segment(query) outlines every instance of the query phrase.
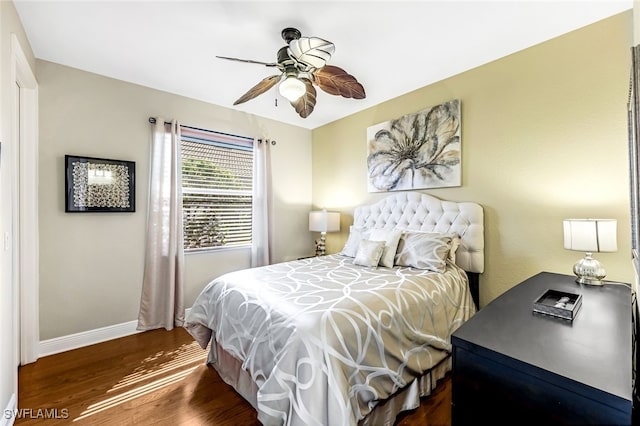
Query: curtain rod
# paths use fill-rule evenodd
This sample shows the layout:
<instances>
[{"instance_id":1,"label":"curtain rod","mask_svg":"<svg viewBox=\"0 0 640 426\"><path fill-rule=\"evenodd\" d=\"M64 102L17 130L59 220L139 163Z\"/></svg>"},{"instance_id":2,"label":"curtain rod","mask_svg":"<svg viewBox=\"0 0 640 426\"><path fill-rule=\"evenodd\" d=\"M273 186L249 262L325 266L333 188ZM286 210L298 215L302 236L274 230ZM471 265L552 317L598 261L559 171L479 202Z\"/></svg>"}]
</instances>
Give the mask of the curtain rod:
<instances>
[{"instance_id":1,"label":"curtain rod","mask_svg":"<svg viewBox=\"0 0 640 426\"><path fill-rule=\"evenodd\" d=\"M156 119L155 117L149 117L148 122L149 120L149 123L155 124L157 120ZM166 120L164 124L171 124L170 122L166 122Z\"/></svg>"},{"instance_id":2,"label":"curtain rod","mask_svg":"<svg viewBox=\"0 0 640 426\"><path fill-rule=\"evenodd\" d=\"M220 134L239 138L242 138L253 141L255 139L249 137L227 133L214 131L206 129L196 128L198 127L187 126L181 125L181 127L184 127L196 130L198 130ZM149 117L148 121L154 125L157 121L155 117ZM266 141L267 143L271 143L271 145L276 145L276 141L267 139ZM263 142L263 139L258 139L258 142L261 143ZM164 124L171 124L171 122L166 122L165 120Z\"/></svg>"}]
</instances>

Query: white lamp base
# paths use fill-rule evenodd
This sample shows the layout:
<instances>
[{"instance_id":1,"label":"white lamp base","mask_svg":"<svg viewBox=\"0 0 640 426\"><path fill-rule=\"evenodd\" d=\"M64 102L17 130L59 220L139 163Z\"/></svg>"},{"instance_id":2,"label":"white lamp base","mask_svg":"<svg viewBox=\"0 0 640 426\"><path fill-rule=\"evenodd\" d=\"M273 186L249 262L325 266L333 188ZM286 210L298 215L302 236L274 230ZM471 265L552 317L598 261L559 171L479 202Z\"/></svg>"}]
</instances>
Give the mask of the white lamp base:
<instances>
[{"instance_id":1,"label":"white lamp base","mask_svg":"<svg viewBox=\"0 0 640 426\"><path fill-rule=\"evenodd\" d=\"M606 276L606 272L601 263L597 260L592 258L592 253L587 252L585 257L576 263L573 268L573 272L577 276L576 283L590 285L602 285L604 277Z\"/></svg>"}]
</instances>

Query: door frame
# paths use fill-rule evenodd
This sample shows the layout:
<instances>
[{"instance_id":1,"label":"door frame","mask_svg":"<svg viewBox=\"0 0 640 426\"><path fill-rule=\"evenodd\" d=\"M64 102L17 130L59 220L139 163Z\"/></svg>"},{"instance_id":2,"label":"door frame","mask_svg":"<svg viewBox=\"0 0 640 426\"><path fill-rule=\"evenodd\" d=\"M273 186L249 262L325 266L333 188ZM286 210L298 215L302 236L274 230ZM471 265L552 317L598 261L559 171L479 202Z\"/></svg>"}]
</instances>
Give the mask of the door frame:
<instances>
[{"instance_id":1,"label":"door frame","mask_svg":"<svg viewBox=\"0 0 640 426\"><path fill-rule=\"evenodd\" d=\"M39 242L38 219L38 83L16 35L11 33L11 80L13 87L14 106L12 110L11 131L13 146L13 160L14 179L12 183L13 226L12 233L12 246L14 258L12 279L16 299L14 316L15 322L14 336L19 363L23 365L38 360L39 334Z\"/></svg>"}]
</instances>

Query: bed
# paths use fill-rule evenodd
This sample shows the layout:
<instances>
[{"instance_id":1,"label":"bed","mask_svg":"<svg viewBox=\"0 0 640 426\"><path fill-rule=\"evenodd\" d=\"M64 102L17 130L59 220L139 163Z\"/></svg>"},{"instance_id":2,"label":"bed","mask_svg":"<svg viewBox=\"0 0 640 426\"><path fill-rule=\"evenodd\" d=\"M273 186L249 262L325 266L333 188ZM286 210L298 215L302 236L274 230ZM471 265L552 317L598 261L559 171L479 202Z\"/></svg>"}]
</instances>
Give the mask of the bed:
<instances>
[{"instance_id":1,"label":"bed","mask_svg":"<svg viewBox=\"0 0 640 426\"><path fill-rule=\"evenodd\" d=\"M478 296L478 275L484 271L484 232L482 207L476 203L445 201L419 192L401 192L386 197L370 205L356 207L347 242L340 253L237 271L216 278L203 289L186 316L185 328L203 348L209 347L208 363L257 410L259 420L266 425L369 425L393 424L398 413L417 407L451 368L450 335L476 312Z\"/></svg>"}]
</instances>

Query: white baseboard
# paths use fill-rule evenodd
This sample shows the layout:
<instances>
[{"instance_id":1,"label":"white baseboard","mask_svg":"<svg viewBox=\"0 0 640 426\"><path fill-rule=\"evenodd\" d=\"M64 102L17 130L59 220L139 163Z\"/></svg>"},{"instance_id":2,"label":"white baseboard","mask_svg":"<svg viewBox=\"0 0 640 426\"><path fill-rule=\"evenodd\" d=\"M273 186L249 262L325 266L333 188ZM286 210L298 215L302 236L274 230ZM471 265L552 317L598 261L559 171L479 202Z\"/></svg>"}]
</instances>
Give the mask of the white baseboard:
<instances>
[{"instance_id":1,"label":"white baseboard","mask_svg":"<svg viewBox=\"0 0 640 426\"><path fill-rule=\"evenodd\" d=\"M138 321L136 320L114 325L60 337L47 340L41 341L39 345L39 356L42 357L63 352L74 349L134 334L141 332L136 329Z\"/></svg>"},{"instance_id":2,"label":"white baseboard","mask_svg":"<svg viewBox=\"0 0 640 426\"><path fill-rule=\"evenodd\" d=\"M105 327L42 341L40 341L38 355L42 357L59 353L74 349L91 345L114 339L131 335L142 332L137 329L138 320L128 322ZM187 315L191 308L185 310L185 316Z\"/></svg>"},{"instance_id":3,"label":"white baseboard","mask_svg":"<svg viewBox=\"0 0 640 426\"><path fill-rule=\"evenodd\" d=\"M16 413L17 408L17 404L16 393L12 394L8 404L2 414L0 418L0 426L13 426L15 419L15 415L12 413Z\"/></svg>"}]
</instances>

